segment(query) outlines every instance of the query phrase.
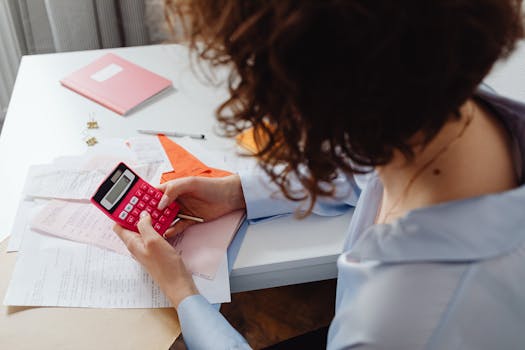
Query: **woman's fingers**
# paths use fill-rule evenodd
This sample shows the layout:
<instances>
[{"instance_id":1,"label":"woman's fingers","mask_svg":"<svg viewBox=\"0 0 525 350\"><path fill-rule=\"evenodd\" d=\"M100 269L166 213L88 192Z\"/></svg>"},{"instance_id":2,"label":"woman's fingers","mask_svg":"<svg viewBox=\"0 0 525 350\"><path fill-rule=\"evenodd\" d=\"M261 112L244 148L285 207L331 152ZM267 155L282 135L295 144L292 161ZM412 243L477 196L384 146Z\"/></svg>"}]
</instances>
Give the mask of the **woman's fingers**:
<instances>
[{"instance_id":1,"label":"woman's fingers","mask_svg":"<svg viewBox=\"0 0 525 350\"><path fill-rule=\"evenodd\" d=\"M135 256L142 253L143 243L141 237L135 232L125 229L118 224L113 225L113 231L116 233L126 246L130 253Z\"/></svg>"},{"instance_id":2,"label":"woman's fingers","mask_svg":"<svg viewBox=\"0 0 525 350\"><path fill-rule=\"evenodd\" d=\"M146 247L154 241L163 241L159 233L154 229L152 225L152 221L151 217L148 212L144 211L140 214L140 219L138 223L137 227L142 236L142 238Z\"/></svg>"},{"instance_id":3,"label":"woman's fingers","mask_svg":"<svg viewBox=\"0 0 525 350\"><path fill-rule=\"evenodd\" d=\"M158 209L163 210L174 201L176 200L179 195L192 191L195 187L194 177L189 177L173 180L158 186L157 188L163 192L163 196L159 202Z\"/></svg>"},{"instance_id":4,"label":"woman's fingers","mask_svg":"<svg viewBox=\"0 0 525 350\"><path fill-rule=\"evenodd\" d=\"M144 239L148 238L152 236L154 232L157 232L153 229L152 224L151 217L147 211L144 211L140 213L140 219L137 225L137 227L143 238Z\"/></svg>"},{"instance_id":5,"label":"woman's fingers","mask_svg":"<svg viewBox=\"0 0 525 350\"><path fill-rule=\"evenodd\" d=\"M167 195L165 194L164 193L159 202L158 207L159 210L163 210L175 200L173 199L169 199L171 198Z\"/></svg>"},{"instance_id":6,"label":"woman's fingers","mask_svg":"<svg viewBox=\"0 0 525 350\"><path fill-rule=\"evenodd\" d=\"M171 238L184 231L190 226L194 224L195 224L195 222L188 220L181 220L167 230L164 234L165 238Z\"/></svg>"},{"instance_id":7,"label":"woman's fingers","mask_svg":"<svg viewBox=\"0 0 525 350\"><path fill-rule=\"evenodd\" d=\"M174 228L175 227L171 227L167 229L163 235L164 238L166 239L171 238L177 234Z\"/></svg>"}]
</instances>

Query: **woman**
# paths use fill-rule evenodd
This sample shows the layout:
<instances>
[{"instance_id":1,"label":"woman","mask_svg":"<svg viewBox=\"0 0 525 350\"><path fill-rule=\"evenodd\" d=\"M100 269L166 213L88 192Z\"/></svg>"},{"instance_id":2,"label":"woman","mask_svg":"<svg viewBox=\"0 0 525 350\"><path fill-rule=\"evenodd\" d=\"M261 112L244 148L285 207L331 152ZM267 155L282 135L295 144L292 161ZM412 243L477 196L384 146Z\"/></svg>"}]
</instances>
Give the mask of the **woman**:
<instances>
[{"instance_id":1,"label":"woman","mask_svg":"<svg viewBox=\"0 0 525 350\"><path fill-rule=\"evenodd\" d=\"M192 48L202 41L201 57L217 64L231 64L235 68L230 81L231 96L217 112L227 132L235 133L247 126L254 126L261 151L256 155L265 174L242 174L220 179L187 178L163 185L161 208L175 199L191 213L212 219L239 208L246 208L250 218L272 215L295 210L301 214L339 210L340 203L357 204L344 249L338 261L339 274L335 317L328 333L329 349L516 349L525 347L525 214L525 189L522 175L525 162L525 106L478 87L495 62L510 52L523 31L519 0L452 0L432 1L410 0L358 1L329 0L209 1L192 1L184 12L192 32ZM147 214L139 224L141 236L118 227L114 228L138 261L142 263L177 308L184 337L189 348L248 348L246 342L198 293L180 258L152 228ZM261 190L261 181L276 184L286 198L276 199L271 189ZM180 232L185 224L179 223L171 233Z\"/></svg>"}]
</instances>

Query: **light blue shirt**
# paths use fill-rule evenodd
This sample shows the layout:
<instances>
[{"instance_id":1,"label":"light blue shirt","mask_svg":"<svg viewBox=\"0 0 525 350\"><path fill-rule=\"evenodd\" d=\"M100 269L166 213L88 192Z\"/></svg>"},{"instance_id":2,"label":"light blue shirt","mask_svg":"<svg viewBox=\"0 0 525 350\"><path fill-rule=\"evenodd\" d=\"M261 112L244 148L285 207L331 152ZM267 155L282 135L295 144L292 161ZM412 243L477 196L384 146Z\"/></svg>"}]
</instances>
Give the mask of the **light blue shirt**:
<instances>
[{"instance_id":1,"label":"light blue shirt","mask_svg":"<svg viewBox=\"0 0 525 350\"><path fill-rule=\"evenodd\" d=\"M440 204L411 211L405 216L391 224L373 225L382 192L382 185L377 176L372 173L352 179L339 178L339 199L316 204L315 212L322 215L334 215L357 203L342 255L338 259L338 280L335 316L329 329L328 349L447 349L525 349L525 185L510 191ZM184 338L189 349L249 349L248 344L202 296L189 296L180 303L178 313ZM498 115L511 134L516 145L518 173L524 175L525 157L525 105L486 91L478 91L478 97ZM269 195L258 176L241 175L249 219L291 212L296 204Z\"/></svg>"}]
</instances>

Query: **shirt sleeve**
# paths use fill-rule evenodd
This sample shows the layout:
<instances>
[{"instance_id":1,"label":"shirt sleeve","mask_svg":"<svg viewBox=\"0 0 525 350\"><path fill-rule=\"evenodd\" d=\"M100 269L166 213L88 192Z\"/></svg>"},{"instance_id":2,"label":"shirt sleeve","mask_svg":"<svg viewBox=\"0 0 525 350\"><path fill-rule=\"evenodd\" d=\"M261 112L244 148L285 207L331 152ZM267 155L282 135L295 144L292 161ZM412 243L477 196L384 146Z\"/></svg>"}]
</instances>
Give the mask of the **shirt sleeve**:
<instances>
[{"instance_id":1,"label":"shirt sleeve","mask_svg":"<svg viewBox=\"0 0 525 350\"><path fill-rule=\"evenodd\" d=\"M210 303L205 298L200 295L192 295L184 299L179 305L177 309L180 324L185 343L188 349L200 349L204 350L209 349L217 350L230 349L252 349L246 341Z\"/></svg>"},{"instance_id":2,"label":"shirt sleeve","mask_svg":"<svg viewBox=\"0 0 525 350\"><path fill-rule=\"evenodd\" d=\"M269 176L259 169L239 173L244 194L247 210L247 218L250 220L268 218L292 213L308 204L303 201L293 201L286 198L281 192L277 185L273 184ZM351 208L355 206L359 197L361 190L353 177L349 177L341 173L333 182L335 186L335 193L333 197L322 197L317 200L313 209L313 213L322 216L335 216L343 214ZM291 189L294 191L301 191L300 181L291 179Z\"/></svg>"}]
</instances>

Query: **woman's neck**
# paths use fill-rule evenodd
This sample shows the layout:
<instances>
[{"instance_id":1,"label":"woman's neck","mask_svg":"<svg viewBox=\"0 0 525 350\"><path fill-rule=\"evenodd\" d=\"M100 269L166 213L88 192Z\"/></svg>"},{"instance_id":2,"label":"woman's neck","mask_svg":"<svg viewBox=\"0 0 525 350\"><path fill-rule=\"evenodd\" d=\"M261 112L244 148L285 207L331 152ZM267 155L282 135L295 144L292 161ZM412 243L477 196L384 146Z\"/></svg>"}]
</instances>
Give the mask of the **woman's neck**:
<instances>
[{"instance_id":1,"label":"woman's neck","mask_svg":"<svg viewBox=\"0 0 525 350\"><path fill-rule=\"evenodd\" d=\"M461 117L447 122L434 138L424 148L414 147L415 157L409 162L401 152L396 152L390 164L376 168L384 188L382 203L379 209L376 223L388 223L404 215L410 210L452 200L457 200L511 189L518 184L512 156L512 142L506 130L492 114L473 100L468 100L460 110Z\"/></svg>"}]
</instances>

